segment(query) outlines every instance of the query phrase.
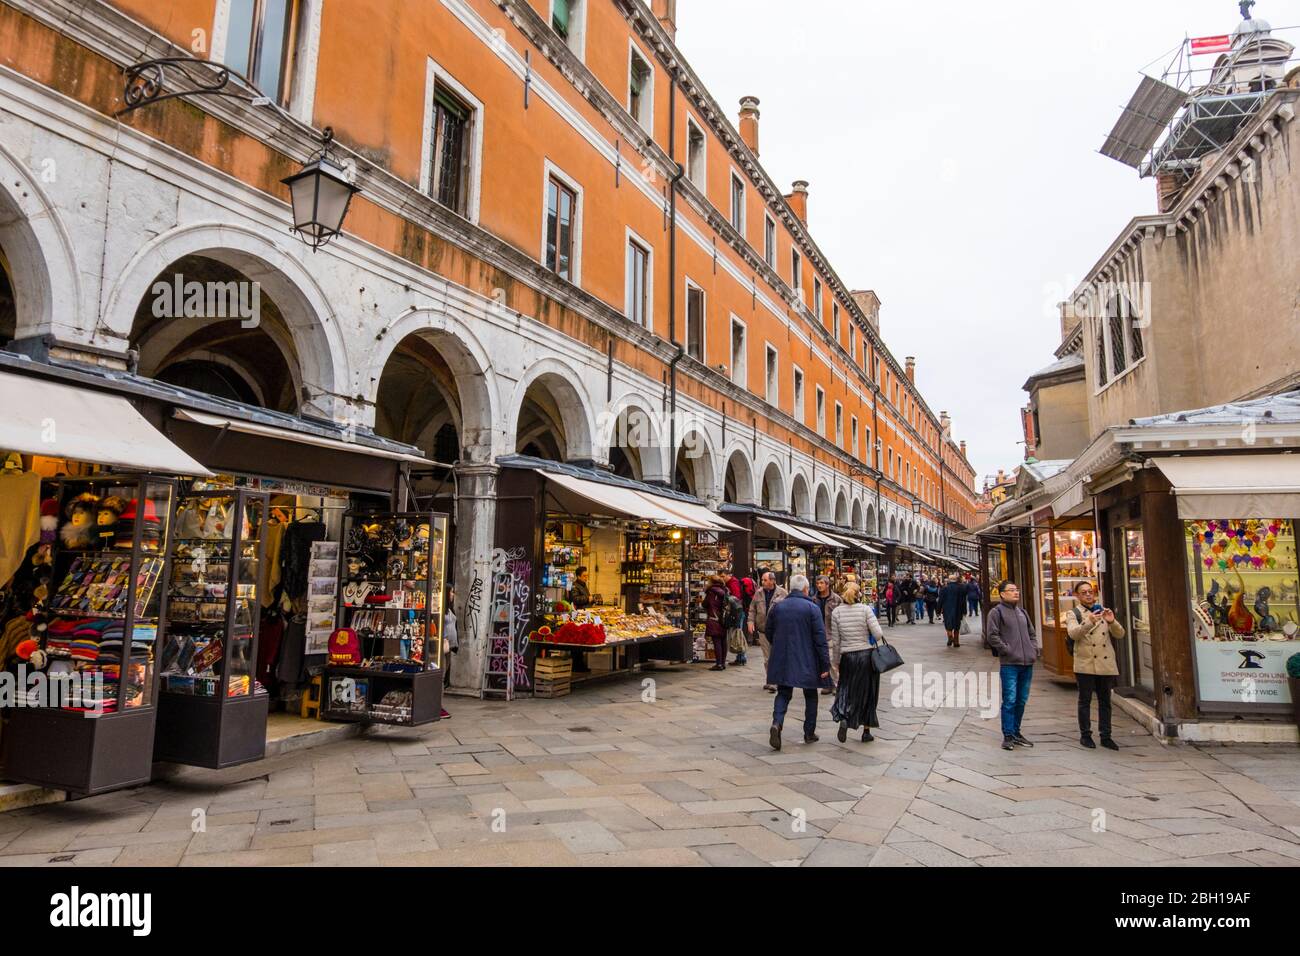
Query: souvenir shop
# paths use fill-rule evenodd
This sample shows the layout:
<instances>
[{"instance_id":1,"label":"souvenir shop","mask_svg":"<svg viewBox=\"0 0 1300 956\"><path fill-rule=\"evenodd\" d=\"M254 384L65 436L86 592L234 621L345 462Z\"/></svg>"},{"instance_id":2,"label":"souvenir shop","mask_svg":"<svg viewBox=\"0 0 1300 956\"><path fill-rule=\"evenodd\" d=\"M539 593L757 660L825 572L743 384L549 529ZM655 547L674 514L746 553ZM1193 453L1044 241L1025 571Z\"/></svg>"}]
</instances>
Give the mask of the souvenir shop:
<instances>
[{"instance_id":1,"label":"souvenir shop","mask_svg":"<svg viewBox=\"0 0 1300 956\"><path fill-rule=\"evenodd\" d=\"M686 663L702 653L704 623L699 601L710 575L732 571L737 537L743 531L689 497L638 482L614 478L600 471L519 456L498 459L497 550L486 605L490 624L487 691L496 695L563 696L585 681L631 672L650 662Z\"/></svg>"},{"instance_id":2,"label":"souvenir shop","mask_svg":"<svg viewBox=\"0 0 1300 956\"><path fill-rule=\"evenodd\" d=\"M877 585L877 574L884 574L884 551L858 534L838 528L829 529L800 522L787 516L738 505L725 505L722 512L731 520L749 526L752 549L747 560L740 554L739 566L749 568L756 583L765 571L771 570L784 587L793 574L804 574L813 580L822 573L830 577L840 592L850 583L855 584L868 595L874 595Z\"/></svg>"},{"instance_id":3,"label":"souvenir shop","mask_svg":"<svg viewBox=\"0 0 1300 956\"><path fill-rule=\"evenodd\" d=\"M379 439L372 445L349 443L297 420L119 372L113 379L31 363L32 369L0 370L0 399L8 408L31 409L0 424L0 447L9 453L0 482L0 529L10 561L0 566L0 666L46 689L6 704L0 736L0 779L40 785L79 796L147 782L155 761L219 768L259 759L265 754L269 710L300 712L301 699L326 697L335 666L359 671L333 699L349 704L346 716L318 705L322 717L359 720L362 698L367 719L413 724L440 702L439 664L446 524L441 516L391 513L406 467L425 462L413 449ZM322 483L325 475L347 475L348 486ZM437 686L412 693L417 681Z\"/></svg>"}]
</instances>

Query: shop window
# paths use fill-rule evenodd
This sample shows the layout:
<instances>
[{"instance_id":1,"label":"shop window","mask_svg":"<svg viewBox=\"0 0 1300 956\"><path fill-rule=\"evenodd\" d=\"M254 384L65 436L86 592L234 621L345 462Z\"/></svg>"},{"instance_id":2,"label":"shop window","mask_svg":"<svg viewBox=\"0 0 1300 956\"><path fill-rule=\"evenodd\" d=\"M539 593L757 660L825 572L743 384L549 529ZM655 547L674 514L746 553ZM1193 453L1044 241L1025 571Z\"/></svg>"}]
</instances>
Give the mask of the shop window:
<instances>
[{"instance_id":1,"label":"shop window","mask_svg":"<svg viewBox=\"0 0 1300 956\"><path fill-rule=\"evenodd\" d=\"M248 78L261 93L281 106L287 106L290 98L297 48L297 33L299 21L299 0L230 0L230 10L226 30L224 65Z\"/></svg>"},{"instance_id":2,"label":"shop window","mask_svg":"<svg viewBox=\"0 0 1300 956\"><path fill-rule=\"evenodd\" d=\"M1212 709L1275 709L1289 711L1292 703L1286 676L1286 660L1300 649L1300 583L1294 522L1284 518L1203 519L1184 522L1189 593L1192 599L1198 700Z\"/></svg>"},{"instance_id":3,"label":"shop window","mask_svg":"<svg viewBox=\"0 0 1300 956\"><path fill-rule=\"evenodd\" d=\"M645 58L632 46L629 52L629 78L628 111L640 126L648 133L653 133L653 99L654 71Z\"/></svg>"},{"instance_id":4,"label":"shop window","mask_svg":"<svg viewBox=\"0 0 1300 956\"><path fill-rule=\"evenodd\" d=\"M687 120L687 177L700 191L707 191L707 142L705 134L698 124L688 115Z\"/></svg>"},{"instance_id":5,"label":"shop window","mask_svg":"<svg viewBox=\"0 0 1300 956\"><path fill-rule=\"evenodd\" d=\"M686 351L689 356L701 362L704 360L705 304L703 291L688 282L686 294L687 306Z\"/></svg>"},{"instance_id":6,"label":"shop window","mask_svg":"<svg viewBox=\"0 0 1300 956\"><path fill-rule=\"evenodd\" d=\"M779 386L778 369L779 361L777 349L768 344L766 348L766 370L765 381L767 402L774 406L779 405Z\"/></svg>"},{"instance_id":7,"label":"shop window","mask_svg":"<svg viewBox=\"0 0 1300 956\"><path fill-rule=\"evenodd\" d=\"M770 216L765 214L764 243L764 260L769 267L775 269L777 260L777 244L776 223Z\"/></svg>"},{"instance_id":8,"label":"shop window","mask_svg":"<svg viewBox=\"0 0 1300 956\"><path fill-rule=\"evenodd\" d=\"M1124 558L1123 574L1124 622L1129 640L1125 652L1128 662L1128 679L1132 685L1144 688L1150 693L1154 693L1154 678L1149 600L1143 531L1139 528L1125 528L1117 530Z\"/></svg>"},{"instance_id":9,"label":"shop window","mask_svg":"<svg viewBox=\"0 0 1300 956\"><path fill-rule=\"evenodd\" d=\"M731 379L733 383L741 387L745 387L747 383L747 355L746 328L743 322L733 317L731 324Z\"/></svg>"},{"instance_id":10,"label":"shop window","mask_svg":"<svg viewBox=\"0 0 1300 956\"><path fill-rule=\"evenodd\" d=\"M575 260L576 234L578 227L578 195L575 189L552 173L547 179L547 205L545 261L546 268L554 272L562 278L573 282L577 281L577 264Z\"/></svg>"},{"instance_id":11,"label":"shop window","mask_svg":"<svg viewBox=\"0 0 1300 956\"><path fill-rule=\"evenodd\" d=\"M471 188L475 109L444 82L435 79L433 86L429 140L429 164L426 177L425 189L438 203L460 215L468 217Z\"/></svg>"},{"instance_id":12,"label":"shop window","mask_svg":"<svg viewBox=\"0 0 1300 956\"><path fill-rule=\"evenodd\" d=\"M1095 544L1093 531L1054 530L1040 532L1038 543L1042 589L1042 620L1045 626L1060 628L1062 632L1067 626L1067 615L1073 608L1074 589L1082 582L1096 583Z\"/></svg>"},{"instance_id":13,"label":"shop window","mask_svg":"<svg viewBox=\"0 0 1300 956\"><path fill-rule=\"evenodd\" d=\"M733 228L743 236L745 232L745 187L744 182L734 170L731 176L730 193L730 222Z\"/></svg>"},{"instance_id":14,"label":"shop window","mask_svg":"<svg viewBox=\"0 0 1300 956\"><path fill-rule=\"evenodd\" d=\"M627 249L626 274L626 297L625 314L634 324L650 328L651 251L647 246L635 239L629 238Z\"/></svg>"}]
</instances>

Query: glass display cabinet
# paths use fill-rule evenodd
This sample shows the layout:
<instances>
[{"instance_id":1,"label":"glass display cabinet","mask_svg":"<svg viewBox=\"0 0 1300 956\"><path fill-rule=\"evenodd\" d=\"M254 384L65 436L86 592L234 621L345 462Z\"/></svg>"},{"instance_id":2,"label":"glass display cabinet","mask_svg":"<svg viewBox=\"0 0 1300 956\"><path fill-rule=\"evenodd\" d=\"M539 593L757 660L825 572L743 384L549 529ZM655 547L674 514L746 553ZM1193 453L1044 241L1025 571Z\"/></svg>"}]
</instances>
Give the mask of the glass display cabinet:
<instances>
[{"instance_id":1,"label":"glass display cabinet","mask_svg":"<svg viewBox=\"0 0 1300 956\"><path fill-rule=\"evenodd\" d=\"M1068 618L1074 607L1074 589L1083 582L1097 584L1095 532L1090 527L1091 517L1081 520L1071 520L1038 532L1037 542L1039 567L1041 638L1043 646L1043 663L1055 674L1069 676L1073 674L1072 658L1066 646Z\"/></svg>"},{"instance_id":2,"label":"glass display cabinet","mask_svg":"<svg viewBox=\"0 0 1300 956\"><path fill-rule=\"evenodd\" d=\"M325 719L415 726L440 719L443 684L443 625L448 517L445 513L347 513L343 525L343 554L339 569L339 628L330 637L322 691Z\"/></svg>"},{"instance_id":3,"label":"glass display cabinet","mask_svg":"<svg viewBox=\"0 0 1300 956\"><path fill-rule=\"evenodd\" d=\"M113 476L52 481L47 493L58 501L60 528L48 555L52 572L46 593L38 596L32 624L39 652L31 654L29 669L45 672L44 688L26 689L18 705L7 709L1 739L5 778L85 796L150 781L157 714L157 665L161 624L166 614L166 580L176 485L172 479L149 476Z\"/></svg>"},{"instance_id":4,"label":"glass display cabinet","mask_svg":"<svg viewBox=\"0 0 1300 956\"><path fill-rule=\"evenodd\" d=\"M232 489L181 494L177 506L173 552L168 582L168 607L165 637L160 658L161 691L154 754L156 760L218 769L260 759L264 756L269 697L255 679L260 605L258 589L265 545L263 530L270 501L266 493Z\"/></svg>"}]
</instances>

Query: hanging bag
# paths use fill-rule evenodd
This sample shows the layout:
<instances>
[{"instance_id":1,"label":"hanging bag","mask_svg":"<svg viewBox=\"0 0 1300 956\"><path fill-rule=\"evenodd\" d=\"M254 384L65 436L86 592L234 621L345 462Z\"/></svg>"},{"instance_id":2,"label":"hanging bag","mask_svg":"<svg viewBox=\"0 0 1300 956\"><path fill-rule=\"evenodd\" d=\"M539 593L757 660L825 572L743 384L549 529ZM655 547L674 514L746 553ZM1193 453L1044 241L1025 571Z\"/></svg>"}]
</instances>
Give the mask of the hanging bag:
<instances>
[{"instance_id":1,"label":"hanging bag","mask_svg":"<svg viewBox=\"0 0 1300 956\"><path fill-rule=\"evenodd\" d=\"M884 673L903 665L904 661L898 651L881 636L872 654L872 667L878 673Z\"/></svg>"}]
</instances>

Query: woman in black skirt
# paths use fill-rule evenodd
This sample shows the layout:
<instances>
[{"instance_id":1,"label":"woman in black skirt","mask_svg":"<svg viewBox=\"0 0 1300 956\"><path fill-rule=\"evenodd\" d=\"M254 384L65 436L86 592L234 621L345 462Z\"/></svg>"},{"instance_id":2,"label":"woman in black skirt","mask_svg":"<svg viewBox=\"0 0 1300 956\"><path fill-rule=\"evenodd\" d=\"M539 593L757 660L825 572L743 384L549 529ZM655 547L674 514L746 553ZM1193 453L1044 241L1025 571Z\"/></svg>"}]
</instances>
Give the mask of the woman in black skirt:
<instances>
[{"instance_id":1,"label":"woman in black skirt","mask_svg":"<svg viewBox=\"0 0 1300 956\"><path fill-rule=\"evenodd\" d=\"M876 713L880 687L880 674L871 666L875 643L884 636L873 609L866 603L857 603L857 586L851 586L845 595L845 602L832 613L830 643L832 661L838 660L840 678L835 700L831 709L831 718L839 724L837 739L844 742L850 729L863 728L862 741L867 742L874 740L869 728L879 726Z\"/></svg>"}]
</instances>

